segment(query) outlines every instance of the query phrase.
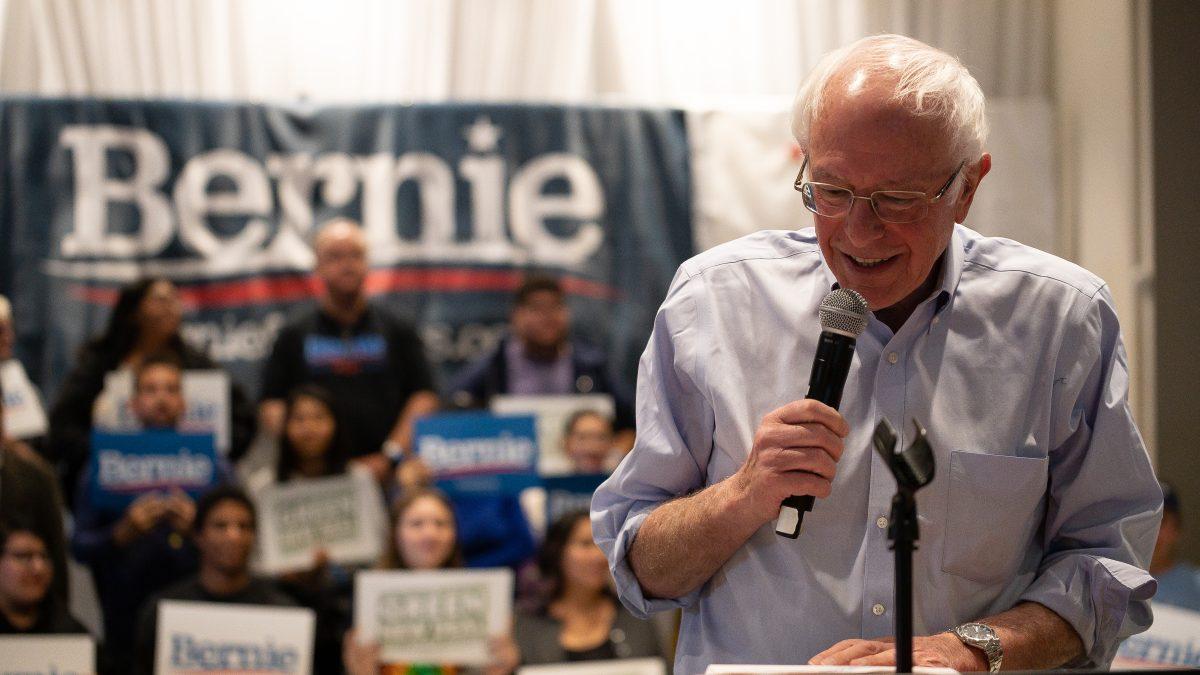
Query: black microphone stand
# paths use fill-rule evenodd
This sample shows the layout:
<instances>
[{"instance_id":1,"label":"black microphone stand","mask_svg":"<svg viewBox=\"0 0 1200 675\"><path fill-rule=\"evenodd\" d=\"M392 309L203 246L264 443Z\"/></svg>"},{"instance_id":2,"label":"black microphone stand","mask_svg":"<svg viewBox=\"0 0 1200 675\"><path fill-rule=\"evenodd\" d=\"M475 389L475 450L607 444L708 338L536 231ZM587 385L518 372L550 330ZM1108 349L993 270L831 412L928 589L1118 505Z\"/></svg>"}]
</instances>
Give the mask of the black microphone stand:
<instances>
[{"instance_id":1,"label":"black microphone stand","mask_svg":"<svg viewBox=\"0 0 1200 675\"><path fill-rule=\"evenodd\" d=\"M925 431L914 419L915 439L905 451L899 452L895 449L897 437L889 422L884 417L876 427L873 436L874 448L883 458L897 481L897 492L892 501L888 536L895 554L895 625L896 673L911 673L913 669L913 645L912 558L919 536L919 528L915 492L932 481L935 467L933 452L926 439Z\"/></svg>"}]
</instances>

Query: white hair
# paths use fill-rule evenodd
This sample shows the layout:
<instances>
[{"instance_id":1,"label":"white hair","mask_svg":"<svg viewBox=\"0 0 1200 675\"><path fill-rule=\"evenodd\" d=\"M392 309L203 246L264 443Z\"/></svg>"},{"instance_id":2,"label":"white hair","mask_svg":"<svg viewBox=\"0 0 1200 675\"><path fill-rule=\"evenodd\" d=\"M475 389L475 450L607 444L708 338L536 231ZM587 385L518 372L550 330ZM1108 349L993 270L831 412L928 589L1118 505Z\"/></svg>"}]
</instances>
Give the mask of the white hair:
<instances>
[{"instance_id":1,"label":"white hair","mask_svg":"<svg viewBox=\"0 0 1200 675\"><path fill-rule=\"evenodd\" d=\"M982 155L988 132L984 95L978 83L961 62L953 56L909 37L891 34L883 34L864 38L825 55L802 83L793 104L791 125L793 135L802 148L808 149L812 122L821 111L826 88L832 78L850 64L867 69L867 73L894 73L897 81L890 100L900 103L915 116L932 117L941 121L950 133L952 147L972 161Z\"/></svg>"}]
</instances>

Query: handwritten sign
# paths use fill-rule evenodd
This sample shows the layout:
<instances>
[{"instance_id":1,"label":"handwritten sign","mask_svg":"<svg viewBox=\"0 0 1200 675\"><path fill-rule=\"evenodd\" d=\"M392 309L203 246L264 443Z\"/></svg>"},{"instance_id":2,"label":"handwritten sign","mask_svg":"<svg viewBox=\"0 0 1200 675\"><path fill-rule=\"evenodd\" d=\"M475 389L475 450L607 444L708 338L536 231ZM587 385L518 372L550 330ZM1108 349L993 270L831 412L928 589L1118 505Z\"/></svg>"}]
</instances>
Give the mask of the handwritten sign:
<instances>
[{"instance_id":1,"label":"handwritten sign","mask_svg":"<svg viewBox=\"0 0 1200 675\"><path fill-rule=\"evenodd\" d=\"M386 663L426 663L482 666L488 663L488 638L508 632L512 609L513 573L508 569L483 569L479 570L409 571L381 571L359 572L355 578L355 628L363 641L378 641L381 646L381 660Z\"/></svg>"},{"instance_id":2,"label":"handwritten sign","mask_svg":"<svg viewBox=\"0 0 1200 675\"><path fill-rule=\"evenodd\" d=\"M350 473L343 476L297 481L282 485L271 485L254 495L259 515L259 559L262 571L271 575L309 568L317 549L324 549L333 562L344 564L371 563L380 557L386 521L379 487L368 474Z\"/></svg>"},{"instance_id":3,"label":"handwritten sign","mask_svg":"<svg viewBox=\"0 0 1200 675\"><path fill-rule=\"evenodd\" d=\"M108 510L122 510L141 494L178 488L197 498L218 482L217 460L212 434L184 434L171 431L152 430L134 433L93 432L89 471L90 481L89 488L92 501L97 508Z\"/></svg>"},{"instance_id":4,"label":"handwritten sign","mask_svg":"<svg viewBox=\"0 0 1200 675\"><path fill-rule=\"evenodd\" d=\"M191 675L202 672L254 672L302 675L311 674L315 616L311 609L177 601L161 601L159 605L155 657L155 673L162 675Z\"/></svg>"},{"instance_id":5,"label":"handwritten sign","mask_svg":"<svg viewBox=\"0 0 1200 675\"><path fill-rule=\"evenodd\" d=\"M79 635L18 635L0 636L0 672L4 675L14 674L27 675L41 674L66 675L84 675L96 672L94 642L87 634Z\"/></svg>"},{"instance_id":6,"label":"handwritten sign","mask_svg":"<svg viewBox=\"0 0 1200 675\"><path fill-rule=\"evenodd\" d=\"M431 469L438 487L450 494L490 495L513 494L538 484L536 469L538 454L534 419L531 415L497 416L485 413L455 413L428 417L417 421L414 431L416 451Z\"/></svg>"}]
</instances>

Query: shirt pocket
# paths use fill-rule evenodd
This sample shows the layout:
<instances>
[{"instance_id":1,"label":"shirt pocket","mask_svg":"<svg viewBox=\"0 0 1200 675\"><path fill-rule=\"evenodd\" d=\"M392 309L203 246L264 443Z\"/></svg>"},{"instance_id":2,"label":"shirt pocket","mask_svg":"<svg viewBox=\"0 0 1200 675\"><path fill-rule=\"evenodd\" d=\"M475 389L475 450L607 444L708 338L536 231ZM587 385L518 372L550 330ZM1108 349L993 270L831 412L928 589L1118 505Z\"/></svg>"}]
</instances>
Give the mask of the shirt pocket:
<instances>
[{"instance_id":1,"label":"shirt pocket","mask_svg":"<svg viewBox=\"0 0 1200 675\"><path fill-rule=\"evenodd\" d=\"M982 583L998 583L1012 578L1038 529L1047 480L1048 460L1044 458L1031 458L951 450L946 528L942 556L942 568L944 572Z\"/></svg>"}]
</instances>

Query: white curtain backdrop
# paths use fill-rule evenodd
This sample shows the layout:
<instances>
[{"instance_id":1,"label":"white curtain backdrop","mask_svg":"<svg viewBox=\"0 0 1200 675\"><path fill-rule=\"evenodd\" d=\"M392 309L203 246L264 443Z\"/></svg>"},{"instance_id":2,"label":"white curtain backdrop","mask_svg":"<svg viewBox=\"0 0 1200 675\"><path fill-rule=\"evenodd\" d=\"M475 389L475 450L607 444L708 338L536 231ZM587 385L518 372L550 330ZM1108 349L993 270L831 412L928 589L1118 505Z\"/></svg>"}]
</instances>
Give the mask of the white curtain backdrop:
<instances>
[{"instance_id":1,"label":"white curtain backdrop","mask_svg":"<svg viewBox=\"0 0 1200 675\"><path fill-rule=\"evenodd\" d=\"M0 0L0 92L47 95L341 102L390 101L500 100L724 105L764 96L791 96L801 76L828 50L870 32L904 32L961 56L991 97L1049 96L1052 5L1043 0L750 0L737 2L680 0L347 0L317 2L281 0Z\"/></svg>"}]
</instances>

